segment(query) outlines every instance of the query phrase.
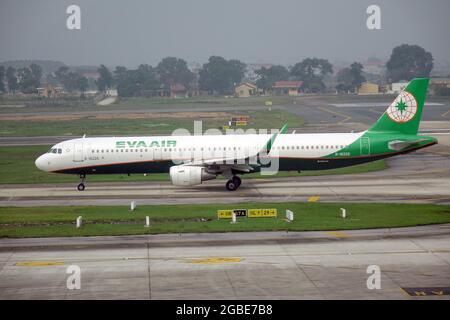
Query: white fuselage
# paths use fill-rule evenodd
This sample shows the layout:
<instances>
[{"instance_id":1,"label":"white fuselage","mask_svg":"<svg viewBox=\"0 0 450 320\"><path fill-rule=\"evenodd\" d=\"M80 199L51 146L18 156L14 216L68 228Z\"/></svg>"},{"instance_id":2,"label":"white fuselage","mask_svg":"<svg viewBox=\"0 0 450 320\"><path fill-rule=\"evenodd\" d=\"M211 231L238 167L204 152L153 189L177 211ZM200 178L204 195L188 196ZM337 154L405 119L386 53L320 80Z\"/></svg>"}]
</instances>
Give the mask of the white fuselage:
<instances>
[{"instance_id":1,"label":"white fuselage","mask_svg":"<svg viewBox=\"0 0 450 320\"><path fill-rule=\"evenodd\" d=\"M174 165L190 162L194 160L208 160L234 158L238 158L243 155L251 156L257 154L265 145L272 135L266 134L236 134L232 135L167 136L108 137L98 138L81 138L64 141L53 146L50 152L43 155L36 160L37 167L42 170L52 172L63 172L67 170L78 168L92 168L117 164L124 165L136 163L160 161L172 161ZM337 152L362 136L364 132L358 133L284 134L278 135L269 154L269 158L294 158L311 159L324 157ZM89 173L95 173L95 170Z\"/></svg>"}]
</instances>

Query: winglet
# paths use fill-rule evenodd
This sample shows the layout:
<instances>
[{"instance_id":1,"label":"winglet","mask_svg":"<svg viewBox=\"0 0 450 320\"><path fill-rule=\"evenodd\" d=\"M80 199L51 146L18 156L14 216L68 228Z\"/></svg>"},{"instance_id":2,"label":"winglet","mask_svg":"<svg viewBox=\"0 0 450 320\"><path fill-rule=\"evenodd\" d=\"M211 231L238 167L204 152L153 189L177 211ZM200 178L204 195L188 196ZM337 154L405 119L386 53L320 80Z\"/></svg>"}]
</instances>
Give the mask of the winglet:
<instances>
[{"instance_id":1,"label":"winglet","mask_svg":"<svg viewBox=\"0 0 450 320\"><path fill-rule=\"evenodd\" d=\"M267 154L269 154L273 145L274 142L278 134L283 134L287 132L288 127L287 123L283 125L283 126L280 130L280 131L274 133L269 140L266 145L266 150Z\"/></svg>"}]
</instances>

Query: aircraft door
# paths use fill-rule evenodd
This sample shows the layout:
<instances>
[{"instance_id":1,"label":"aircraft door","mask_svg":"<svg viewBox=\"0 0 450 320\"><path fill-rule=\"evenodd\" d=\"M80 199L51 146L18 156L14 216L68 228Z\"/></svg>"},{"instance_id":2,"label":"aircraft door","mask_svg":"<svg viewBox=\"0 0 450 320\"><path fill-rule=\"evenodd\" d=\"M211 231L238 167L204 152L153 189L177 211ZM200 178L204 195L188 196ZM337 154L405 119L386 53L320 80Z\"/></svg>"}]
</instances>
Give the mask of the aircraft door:
<instances>
[{"instance_id":1,"label":"aircraft door","mask_svg":"<svg viewBox=\"0 0 450 320\"><path fill-rule=\"evenodd\" d=\"M361 156L363 156L370 155L370 138L368 137L362 137L360 140L360 152Z\"/></svg>"},{"instance_id":2,"label":"aircraft door","mask_svg":"<svg viewBox=\"0 0 450 320\"><path fill-rule=\"evenodd\" d=\"M161 160L162 158L161 152L161 148L157 147L153 148L153 160Z\"/></svg>"},{"instance_id":3,"label":"aircraft door","mask_svg":"<svg viewBox=\"0 0 450 320\"><path fill-rule=\"evenodd\" d=\"M83 154L83 143L79 142L75 143L74 142L73 153L73 162L82 162L83 160L84 155Z\"/></svg>"}]
</instances>

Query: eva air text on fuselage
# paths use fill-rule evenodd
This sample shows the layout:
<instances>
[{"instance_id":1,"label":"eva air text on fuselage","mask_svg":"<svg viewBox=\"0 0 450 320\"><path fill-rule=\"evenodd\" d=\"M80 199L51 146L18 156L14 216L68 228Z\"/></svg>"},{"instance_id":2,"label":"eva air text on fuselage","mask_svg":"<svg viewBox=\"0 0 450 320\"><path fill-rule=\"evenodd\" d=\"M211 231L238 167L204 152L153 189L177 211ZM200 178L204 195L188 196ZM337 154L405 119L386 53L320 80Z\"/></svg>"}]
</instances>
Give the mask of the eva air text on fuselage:
<instances>
[{"instance_id":1,"label":"eva air text on fuselage","mask_svg":"<svg viewBox=\"0 0 450 320\"><path fill-rule=\"evenodd\" d=\"M150 141L140 140L128 140L124 141L116 141L116 148L140 148L145 147L143 148L150 147L176 147L176 140L154 140Z\"/></svg>"}]
</instances>

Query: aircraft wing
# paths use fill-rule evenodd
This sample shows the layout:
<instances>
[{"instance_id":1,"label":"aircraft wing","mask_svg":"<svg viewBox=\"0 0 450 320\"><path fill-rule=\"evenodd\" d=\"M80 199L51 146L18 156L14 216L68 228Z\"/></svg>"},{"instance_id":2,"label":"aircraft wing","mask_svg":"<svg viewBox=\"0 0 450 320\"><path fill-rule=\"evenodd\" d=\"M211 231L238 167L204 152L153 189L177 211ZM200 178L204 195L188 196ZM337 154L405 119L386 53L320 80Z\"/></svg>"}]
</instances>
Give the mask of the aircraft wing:
<instances>
[{"instance_id":1,"label":"aircraft wing","mask_svg":"<svg viewBox=\"0 0 450 320\"><path fill-rule=\"evenodd\" d=\"M254 153L241 158L237 157L231 158L227 158L225 157L212 159L200 160L196 160L183 164L189 166L201 166L210 167L214 166L222 168L219 170L225 169L225 168L243 172L248 172L253 171L256 164L249 165L249 159L258 157L261 153L269 154L276 138L280 133L285 133L287 130L287 123L279 131L275 132L261 149Z\"/></svg>"}]
</instances>

